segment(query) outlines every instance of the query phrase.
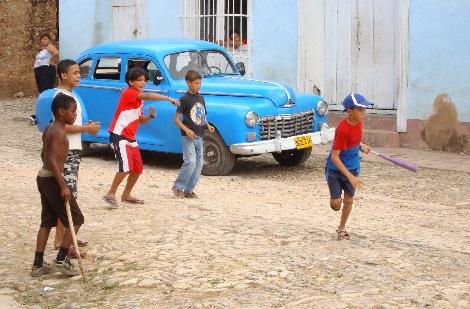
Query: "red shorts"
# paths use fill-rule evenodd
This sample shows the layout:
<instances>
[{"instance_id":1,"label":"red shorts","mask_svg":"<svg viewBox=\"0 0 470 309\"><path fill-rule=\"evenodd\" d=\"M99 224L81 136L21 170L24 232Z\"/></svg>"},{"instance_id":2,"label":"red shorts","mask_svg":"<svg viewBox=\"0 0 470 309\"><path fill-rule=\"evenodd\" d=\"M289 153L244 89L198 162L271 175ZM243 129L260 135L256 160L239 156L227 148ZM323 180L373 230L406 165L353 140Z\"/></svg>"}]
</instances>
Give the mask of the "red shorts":
<instances>
[{"instance_id":1,"label":"red shorts","mask_svg":"<svg viewBox=\"0 0 470 309\"><path fill-rule=\"evenodd\" d=\"M122 136L110 132L110 143L114 151L116 159L118 162L119 168L119 172L126 172L142 174L143 166L141 157L140 150L136 141L130 140Z\"/></svg>"}]
</instances>

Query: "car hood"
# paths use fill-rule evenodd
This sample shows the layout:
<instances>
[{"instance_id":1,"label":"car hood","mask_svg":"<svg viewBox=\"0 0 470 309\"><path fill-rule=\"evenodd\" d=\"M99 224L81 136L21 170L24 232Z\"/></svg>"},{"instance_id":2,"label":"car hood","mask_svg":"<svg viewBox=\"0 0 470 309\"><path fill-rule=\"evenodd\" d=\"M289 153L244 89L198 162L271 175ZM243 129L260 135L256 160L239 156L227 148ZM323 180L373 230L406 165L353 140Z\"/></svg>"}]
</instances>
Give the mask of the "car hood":
<instances>
[{"instance_id":1,"label":"car hood","mask_svg":"<svg viewBox=\"0 0 470 309\"><path fill-rule=\"evenodd\" d=\"M199 94L206 95L237 96L246 97L253 97L266 98L273 102L277 106L283 106L287 104L296 104L296 99L295 92L291 87L273 82L262 81L235 76L231 76L215 77L213 76L204 78Z\"/></svg>"}]
</instances>

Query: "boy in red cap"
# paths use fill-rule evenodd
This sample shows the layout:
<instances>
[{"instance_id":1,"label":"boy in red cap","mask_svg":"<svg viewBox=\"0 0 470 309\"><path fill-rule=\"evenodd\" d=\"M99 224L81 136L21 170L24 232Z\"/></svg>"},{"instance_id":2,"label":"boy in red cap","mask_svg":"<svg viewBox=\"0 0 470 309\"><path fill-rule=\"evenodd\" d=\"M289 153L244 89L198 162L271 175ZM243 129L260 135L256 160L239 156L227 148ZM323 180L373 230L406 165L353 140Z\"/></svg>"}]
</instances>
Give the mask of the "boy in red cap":
<instances>
[{"instance_id":1,"label":"boy in red cap","mask_svg":"<svg viewBox=\"0 0 470 309\"><path fill-rule=\"evenodd\" d=\"M339 226L337 230L338 240L350 239L350 236L346 230L346 224L352 208L354 194L356 189L362 189L363 183L358 179L360 168L360 159L359 151L366 153L370 152L369 147L361 142L362 138L362 123L366 115L366 108L371 104L365 97L358 93L350 93L343 101L344 110L348 114L337 126L331 152L326 161L325 173L330 193L330 206L334 211L338 211L343 207ZM344 190L344 198L341 197Z\"/></svg>"}]
</instances>

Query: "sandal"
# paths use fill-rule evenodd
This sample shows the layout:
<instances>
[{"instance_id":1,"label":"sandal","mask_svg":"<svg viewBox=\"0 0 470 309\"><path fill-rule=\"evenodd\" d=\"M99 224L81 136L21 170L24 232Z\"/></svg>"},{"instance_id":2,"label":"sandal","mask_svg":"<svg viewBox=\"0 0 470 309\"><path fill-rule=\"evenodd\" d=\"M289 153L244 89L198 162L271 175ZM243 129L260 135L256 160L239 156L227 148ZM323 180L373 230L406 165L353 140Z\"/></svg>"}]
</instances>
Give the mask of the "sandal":
<instances>
[{"instance_id":1,"label":"sandal","mask_svg":"<svg viewBox=\"0 0 470 309\"><path fill-rule=\"evenodd\" d=\"M337 230L337 235L338 233L337 237L339 241L344 240L350 240L350 236L346 230L342 230L342 231Z\"/></svg>"},{"instance_id":2,"label":"sandal","mask_svg":"<svg viewBox=\"0 0 470 309\"><path fill-rule=\"evenodd\" d=\"M112 197L105 195L104 197L103 195L103 200L107 203L110 208L118 208L119 206L119 204L118 204L116 199L113 197Z\"/></svg>"},{"instance_id":3,"label":"sandal","mask_svg":"<svg viewBox=\"0 0 470 309\"><path fill-rule=\"evenodd\" d=\"M133 197L130 197L126 199L122 198L121 197L121 202L129 203L134 204L143 204L145 203L144 200L141 200L137 198Z\"/></svg>"}]
</instances>

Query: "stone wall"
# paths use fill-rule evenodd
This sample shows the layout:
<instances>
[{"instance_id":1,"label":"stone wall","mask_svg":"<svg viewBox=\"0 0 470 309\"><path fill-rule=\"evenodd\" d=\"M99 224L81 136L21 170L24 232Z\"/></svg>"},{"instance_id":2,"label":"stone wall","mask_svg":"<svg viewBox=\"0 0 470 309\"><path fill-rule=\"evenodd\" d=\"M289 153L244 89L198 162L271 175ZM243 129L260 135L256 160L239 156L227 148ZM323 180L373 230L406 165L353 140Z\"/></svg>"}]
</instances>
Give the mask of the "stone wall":
<instances>
[{"instance_id":1,"label":"stone wall","mask_svg":"<svg viewBox=\"0 0 470 309\"><path fill-rule=\"evenodd\" d=\"M53 43L57 46L57 0L0 0L0 24L2 28L0 32L0 40L2 48L0 50L0 97L11 97L14 93L22 92L26 95L37 95L37 89L35 83L33 68L34 59L36 54L39 50L39 36L43 33L50 33Z\"/></svg>"}]
</instances>

